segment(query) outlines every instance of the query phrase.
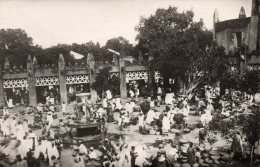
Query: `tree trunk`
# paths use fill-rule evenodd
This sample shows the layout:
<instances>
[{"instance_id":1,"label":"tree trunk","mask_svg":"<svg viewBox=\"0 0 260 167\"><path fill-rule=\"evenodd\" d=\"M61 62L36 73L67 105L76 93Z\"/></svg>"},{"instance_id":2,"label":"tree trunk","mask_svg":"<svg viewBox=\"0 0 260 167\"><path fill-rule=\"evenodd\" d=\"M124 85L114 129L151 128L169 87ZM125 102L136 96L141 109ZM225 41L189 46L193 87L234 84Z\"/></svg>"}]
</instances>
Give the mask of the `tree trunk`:
<instances>
[{"instance_id":1,"label":"tree trunk","mask_svg":"<svg viewBox=\"0 0 260 167\"><path fill-rule=\"evenodd\" d=\"M255 142L253 145L252 143L250 154L250 167L252 167L254 154Z\"/></svg>"}]
</instances>

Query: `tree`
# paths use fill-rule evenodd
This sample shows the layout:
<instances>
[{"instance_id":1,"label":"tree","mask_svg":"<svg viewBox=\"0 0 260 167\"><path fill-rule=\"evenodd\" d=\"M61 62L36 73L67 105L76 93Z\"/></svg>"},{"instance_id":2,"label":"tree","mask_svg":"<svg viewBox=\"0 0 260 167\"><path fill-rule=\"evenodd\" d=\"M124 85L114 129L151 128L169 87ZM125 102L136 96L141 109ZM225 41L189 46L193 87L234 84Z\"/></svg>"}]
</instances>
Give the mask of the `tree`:
<instances>
[{"instance_id":1,"label":"tree","mask_svg":"<svg viewBox=\"0 0 260 167\"><path fill-rule=\"evenodd\" d=\"M156 13L147 18L142 17L136 29L139 33L136 38L139 41L138 46L143 52L147 52L154 58L150 65L156 70L159 70L166 81L169 78L175 78L175 81L179 79L183 81L188 89L187 93L191 92L201 84L208 81L212 82L221 76L223 69L225 59L221 58L224 56L224 50L214 45L211 50L207 46L212 45L212 33L205 29L202 19L198 22L193 21L194 13L189 10L182 13L178 12L176 7L170 7L167 9L157 9Z\"/></svg>"},{"instance_id":2,"label":"tree","mask_svg":"<svg viewBox=\"0 0 260 167\"><path fill-rule=\"evenodd\" d=\"M254 152L256 142L260 140L260 111L260 106L258 105L252 107L252 113L254 114L247 117L244 117L243 124L243 130L246 135L247 139L248 144L249 142L250 150L250 157L251 161L250 166L252 166L253 157L255 157Z\"/></svg>"},{"instance_id":3,"label":"tree","mask_svg":"<svg viewBox=\"0 0 260 167\"><path fill-rule=\"evenodd\" d=\"M228 60L224 53L224 49L215 45L205 51L200 51L199 56L196 57L191 59L192 60L188 66L186 72L183 77L184 83L186 83L187 87L187 94L191 92L197 87L201 85L201 86L208 85L213 85L221 80L226 73L229 68L229 65Z\"/></svg>"},{"instance_id":4,"label":"tree","mask_svg":"<svg viewBox=\"0 0 260 167\"><path fill-rule=\"evenodd\" d=\"M138 54L137 50L136 49L133 45L129 43L129 41L124 38L125 37L120 36L119 37L110 39L106 42L105 48L114 50L121 53L122 51L126 52L126 54L133 56L137 56Z\"/></svg>"},{"instance_id":5,"label":"tree","mask_svg":"<svg viewBox=\"0 0 260 167\"><path fill-rule=\"evenodd\" d=\"M114 76L112 77L111 78L110 73L111 67L106 67L102 69L97 74L97 75L95 79L95 82L91 85L93 89L95 89L99 95L103 95L105 91L109 89L114 95L118 95L119 94L120 86L119 88L120 82L119 77Z\"/></svg>"},{"instance_id":6,"label":"tree","mask_svg":"<svg viewBox=\"0 0 260 167\"><path fill-rule=\"evenodd\" d=\"M250 70L246 71L242 74L242 80L239 86L241 91L251 93L251 94L255 94L255 93L259 92L260 87L259 86L260 80L259 76L259 72L257 71L248 71Z\"/></svg>"},{"instance_id":7,"label":"tree","mask_svg":"<svg viewBox=\"0 0 260 167\"><path fill-rule=\"evenodd\" d=\"M28 35L24 30L20 29L0 29L0 51L1 55L0 57L0 61L3 62L4 58L7 57L8 57L11 64L21 63L22 65L26 64L27 58L30 53L30 50L33 46L33 42L32 38L28 36Z\"/></svg>"}]
</instances>

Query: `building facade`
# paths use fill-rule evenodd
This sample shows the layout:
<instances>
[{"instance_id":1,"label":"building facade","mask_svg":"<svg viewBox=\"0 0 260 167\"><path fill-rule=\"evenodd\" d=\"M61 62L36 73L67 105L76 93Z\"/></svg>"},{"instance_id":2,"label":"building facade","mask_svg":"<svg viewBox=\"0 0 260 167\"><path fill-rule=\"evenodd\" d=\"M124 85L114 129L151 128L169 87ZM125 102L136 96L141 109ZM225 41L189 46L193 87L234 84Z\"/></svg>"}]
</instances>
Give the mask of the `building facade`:
<instances>
[{"instance_id":1,"label":"building facade","mask_svg":"<svg viewBox=\"0 0 260 167\"><path fill-rule=\"evenodd\" d=\"M93 55L89 54L87 57L87 61L72 65L65 62L63 57L60 53L58 61L58 64L46 65L38 65L36 57L28 56L27 67L22 67L10 66L8 58L5 58L5 62L0 65L0 96L5 98L0 98L0 105L5 107L11 98L7 96L10 92L15 94L18 89L18 93L22 91L23 100L26 100L28 104L35 106L41 101L40 92L44 93L47 88L53 90L54 96L57 94L58 103L68 103L68 99L70 90L75 84L87 90L88 94L91 94L92 101L96 101L96 92L90 86L95 80L95 78L100 69L104 68L106 66L112 67L110 71L111 76L115 75L120 77L120 94L122 98L126 98L127 95L126 84L132 81L141 81L148 83L152 77L158 80L160 76L159 72L151 73L154 75L149 77L148 66L147 62L143 62L142 55L139 56L139 60L131 63L126 61L123 57L114 55L113 62L109 63L99 62L95 62Z\"/></svg>"},{"instance_id":2,"label":"building facade","mask_svg":"<svg viewBox=\"0 0 260 167\"><path fill-rule=\"evenodd\" d=\"M220 46L224 47L227 55L229 55L230 61L234 66L238 67L241 72L246 69L251 70L255 70L260 72L260 52L259 54L260 42L260 1L258 0L252 0L251 16L249 17L246 16L246 12L242 6L237 18L229 20L221 21L219 19L219 15L217 9L215 11L213 17L213 40Z\"/></svg>"}]
</instances>

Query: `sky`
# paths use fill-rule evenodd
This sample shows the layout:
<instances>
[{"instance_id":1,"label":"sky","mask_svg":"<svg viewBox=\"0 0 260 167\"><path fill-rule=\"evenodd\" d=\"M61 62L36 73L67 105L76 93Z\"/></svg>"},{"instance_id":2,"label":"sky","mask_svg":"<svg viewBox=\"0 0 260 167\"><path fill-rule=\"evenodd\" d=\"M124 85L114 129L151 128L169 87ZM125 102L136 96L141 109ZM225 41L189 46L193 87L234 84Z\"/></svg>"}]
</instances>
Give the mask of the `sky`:
<instances>
[{"instance_id":1,"label":"sky","mask_svg":"<svg viewBox=\"0 0 260 167\"><path fill-rule=\"evenodd\" d=\"M59 44L60 43L68 44L75 43L85 43L91 40L94 42L98 42L102 45L105 45L106 41L109 39L121 36L125 37L131 44L136 44L135 38L138 32L135 29L139 22L140 16L148 17L152 14L154 14L157 8L167 8L170 6L176 6L179 11L192 9L195 15L193 20L198 21L202 18L207 29L212 29L213 18L212 18L215 8L218 9L220 21L237 18L242 5L245 9L247 17L249 17L251 13L251 0L0 0L0 28L20 28L25 30L29 36L33 38L33 43L41 46L44 48Z\"/></svg>"}]
</instances>

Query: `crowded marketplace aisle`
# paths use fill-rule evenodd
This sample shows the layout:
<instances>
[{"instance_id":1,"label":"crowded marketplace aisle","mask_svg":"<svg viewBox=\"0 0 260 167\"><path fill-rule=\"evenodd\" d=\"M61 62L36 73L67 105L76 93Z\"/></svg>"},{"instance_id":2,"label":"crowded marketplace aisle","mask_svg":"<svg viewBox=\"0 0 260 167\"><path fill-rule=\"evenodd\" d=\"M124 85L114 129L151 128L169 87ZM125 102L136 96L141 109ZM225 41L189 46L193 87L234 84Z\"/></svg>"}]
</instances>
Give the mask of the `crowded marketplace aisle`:
<instances>
[{"instance_id":1,"label":"crowded marketplace aisle","mask_svg":"<svg viewBox=\"0 0 260 167\"><path fill-rule=\"evenodd\" d=\"M210 98L206 101L204 98L190 99L184 96L175 97L171 92L172 102L168 101L168 105L160 104L165 102L156 100L154 105L150 99L139 98L137 102L133 99L129 98L125 103L118 102L110 96L108 91L106 98L103 99L100 104L94 105L86 103L77 103L67 106L65 109L58 105L56 106L54 111L50 110L48 105L44 105L36 107L31 106L26 108L22 106L11 109L4 108L4 114L1 120L1 152L2 163L7 163L13 166L18 166L26 162L29 166L60 166L64 167L77 166L140 166L209 166L238 165L247 160L250 155L250 149L247 145L248 141L246 133L242 128L238 118L234 118L234 116L242 115L243 120L250 116L252 106L257 107L255 100L251 101L249 94L244 97L239 92L235 92L234 96L236 100L240 99L244 103L236 105L233 110L229 110L230 103L226 97L217 102ZM104 127L105 139L99 144L83 144L81 140L73 143L73 133L69 125L77 119L83 124L90 120L104 121ZM229 125L231 129L226 129L219 127L215 127L216 117L221 117L222 125L223 127L231 123L237 125ZM255 145L255 157L259 156L259 146ZM254 165L258 164L257 159L254 159ZM147 103L149 108L144 108ZM218 104L223 105L214 108ZM228 116L226 110L230 111Z\"/></svg>"}]
</instances>

